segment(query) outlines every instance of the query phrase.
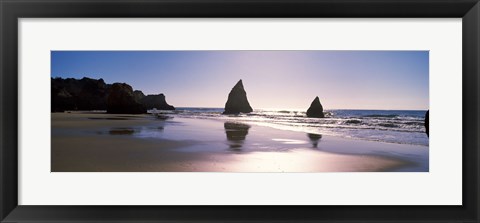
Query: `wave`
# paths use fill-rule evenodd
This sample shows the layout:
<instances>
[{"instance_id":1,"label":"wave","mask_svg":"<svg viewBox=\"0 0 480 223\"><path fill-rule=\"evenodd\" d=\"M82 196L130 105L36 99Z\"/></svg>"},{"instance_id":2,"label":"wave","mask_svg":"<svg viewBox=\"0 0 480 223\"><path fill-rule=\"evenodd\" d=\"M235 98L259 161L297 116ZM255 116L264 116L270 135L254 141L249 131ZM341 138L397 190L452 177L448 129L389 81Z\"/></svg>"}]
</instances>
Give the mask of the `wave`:
<instances>
[{"instance_id":1,"label":"wave","mask_svg":"<svg viewBox=\"0 0 480 223\"><path fill-rule=\"evenodd\" d=\"M348 120L343 123L347 124L360 124L363 122L361 120L351 119L353 120Z\"/></svg>"},{"instance_id":2,"label":"wave","mask_svg":"<svg viewBox=\"0 0 480 223\"><path fill-rule=\"evenodd\" d=\"M169 113L180 117L213 119L229 121L234 121L264 125L276 128L297 131L320 134L387 142L421 145L428 145L428 138L425 133L424 120L425 111L409 111L365 110L325 110L326 118L310 118L306 117L305 111L275 110L255 110L251 113L234 115L222 115L223 108L177 108L177 110Z\"/></svg>"},{"instance_id":3,"label":"wave","mask_svg":"<svg viewBox=\"0 0 480 223\"><path fill-rule=\"evenodd\" d=\"M378 117L393 118L400 116L396 114L386 115L378 114L374 114L372 115L365 115L362 117L375 117L373 118Z\"/></svg>"},{"instance_id":4,"label":"wave","mask_svg":"<svg viewBox=\"0 0 480 223\"><path fill-rule=\"evenodd\" d=\"M390 128L398 128L399 126L395 124L391 123L381 123L377 125Z\"/></svg>"}]
</instances>

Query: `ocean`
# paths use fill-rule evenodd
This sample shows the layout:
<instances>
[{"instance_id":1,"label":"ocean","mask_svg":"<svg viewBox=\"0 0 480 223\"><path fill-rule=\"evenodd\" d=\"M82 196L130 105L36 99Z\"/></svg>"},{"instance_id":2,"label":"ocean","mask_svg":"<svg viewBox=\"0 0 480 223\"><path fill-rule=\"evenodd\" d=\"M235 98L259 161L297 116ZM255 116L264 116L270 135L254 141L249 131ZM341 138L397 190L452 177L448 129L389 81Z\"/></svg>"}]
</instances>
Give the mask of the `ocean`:
<instances>
[{"instance_id":1,"label":"ocean","mask_svg":"<svg viewBox=\"0 0 480 223\"><path fill-rule=\"evenodd\" d=\"M413 110L324 110L326 118L306 118L306 111L293 110L256 109L252 113L236 115L222 115L224 108L194 108L180 107L173 111L160 111L167 114L173 116L204 119L213 119L229 121L235 121L286 130L335 136L348 138L391 143L408 144L425 146L429 146L429 140L425 132L424 121L425 111Z\"/></svg>"}]
</instances>

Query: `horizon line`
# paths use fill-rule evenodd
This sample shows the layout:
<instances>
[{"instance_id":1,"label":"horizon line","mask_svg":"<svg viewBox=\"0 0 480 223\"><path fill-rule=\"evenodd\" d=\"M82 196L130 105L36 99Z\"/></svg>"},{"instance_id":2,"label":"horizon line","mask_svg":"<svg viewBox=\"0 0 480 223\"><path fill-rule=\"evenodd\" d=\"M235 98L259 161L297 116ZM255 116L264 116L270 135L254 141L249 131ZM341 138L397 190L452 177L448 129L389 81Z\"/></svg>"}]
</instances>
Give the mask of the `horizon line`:
<instances>
[{"instance_id":1,"label":"horizon line","mask_svg":"<svg viewBox=\"0 0 480 223\"><path fill-rule=\"evenodd\" d=\"M430 109L389 109L369 108L331 108L325 109L324 107L324 110L375 110L394 111L426 111ZM253 110L292 110L290 111L297 110L308 110L308 106L307 108L253 108ZM181 108L195 108L214 109L224 109L224 107L216 107L196 106L178 106L172 105L176 108L174 109Z\"/></svg>"}]
</instances>

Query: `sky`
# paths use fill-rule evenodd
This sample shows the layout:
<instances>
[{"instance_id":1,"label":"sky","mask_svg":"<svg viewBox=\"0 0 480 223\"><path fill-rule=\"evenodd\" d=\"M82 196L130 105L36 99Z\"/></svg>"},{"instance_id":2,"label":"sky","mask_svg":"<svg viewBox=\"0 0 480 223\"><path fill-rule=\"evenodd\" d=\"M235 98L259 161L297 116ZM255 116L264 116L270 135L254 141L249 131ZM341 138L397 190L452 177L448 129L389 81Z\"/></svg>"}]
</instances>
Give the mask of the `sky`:
<instances>
[{"instance_id":1,"label":"sky","mask_svg":"<svg viewBox=\"0 0 480 223\"><path fill-rule=\"evenodd\" d=\"M429 51L423 51L51 51L51 77L80 78L87 77L96 79L103 78L106 83L120 82L129 84L136 90L140 90L147 94L155 94L164 93L168 103L177 107L212 107L223 108L227 100L228 94L233 86L242 78L250 105L254 108L293 109L306 110L315 97L319 97L324 109L372 109L403 110L427 110L429 105Z\"/></svg>"}]
</instances>

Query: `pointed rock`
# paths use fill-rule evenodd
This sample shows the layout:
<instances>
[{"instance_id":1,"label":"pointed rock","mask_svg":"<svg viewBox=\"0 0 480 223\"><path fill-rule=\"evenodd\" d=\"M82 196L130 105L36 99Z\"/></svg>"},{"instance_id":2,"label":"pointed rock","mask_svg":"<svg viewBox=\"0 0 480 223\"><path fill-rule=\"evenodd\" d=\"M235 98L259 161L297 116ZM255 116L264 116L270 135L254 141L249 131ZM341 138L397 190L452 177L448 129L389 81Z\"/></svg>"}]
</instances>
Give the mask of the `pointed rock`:
<instances>
[{"instance_id":1,"label":"pointed rock","mask_svg":"<svg viewBox=\"0 0 480 223\"><path fill-rule=\"evenodd\" d=\"M324 118L323 108L321 104L318 95L313 101L308 109L306 113L307 115L307 117Z\"/></svg>"},{"instance_id":2,"label":"pointed rock","mask_svg":"<svg viewBox=\"0 0 480 223\"><path fill-rule=\"evenodd\" d=\"M242 80L239 80L235 86L232 89L228 96L228 99L225 105L225 110L222 114L229 114L248 113L253 111L253 110L248 101L246 93L243 86Z\"/></svg>"}]
</instances>

